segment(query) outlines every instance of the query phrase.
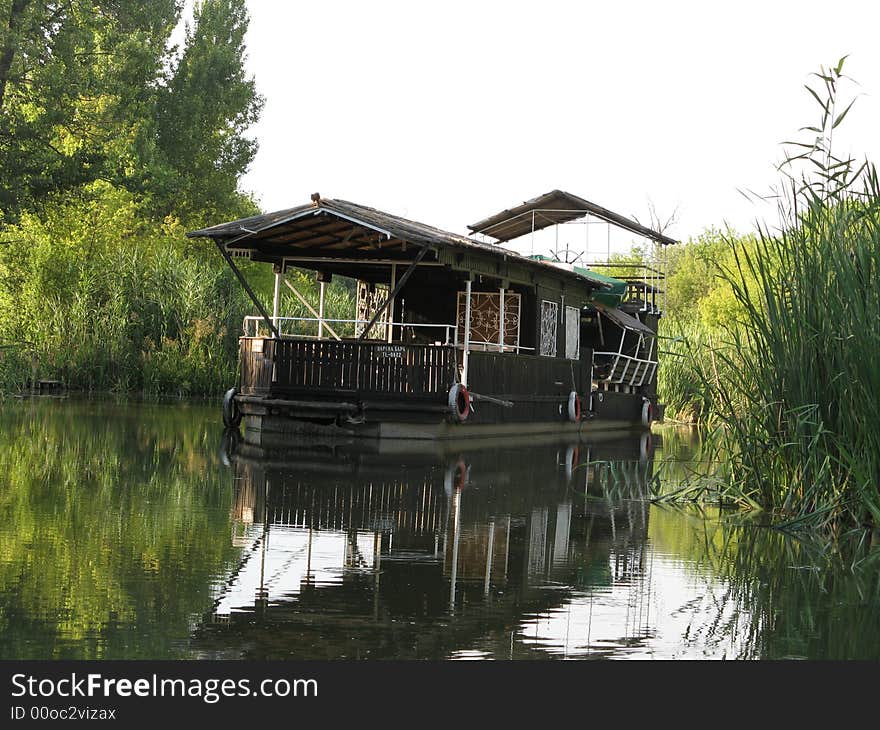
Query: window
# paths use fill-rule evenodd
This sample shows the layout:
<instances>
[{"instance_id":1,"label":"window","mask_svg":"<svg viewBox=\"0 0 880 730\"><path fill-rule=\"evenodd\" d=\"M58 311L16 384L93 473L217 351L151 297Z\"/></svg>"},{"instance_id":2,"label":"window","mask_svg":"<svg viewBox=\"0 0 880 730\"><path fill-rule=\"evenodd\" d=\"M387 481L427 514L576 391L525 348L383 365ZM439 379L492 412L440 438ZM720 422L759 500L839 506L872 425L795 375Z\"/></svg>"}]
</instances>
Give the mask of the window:
<instances>
[{"instance_id":1,"label":"window","mask_svg":"<svg viewBox=\"0 0 880 730\"><path fill-rule=\"evenodd\" d=\"M579 359L580 314L580 310L575 307L565 307L565 358L575 360Z\"/></svg>"}]
</instances>

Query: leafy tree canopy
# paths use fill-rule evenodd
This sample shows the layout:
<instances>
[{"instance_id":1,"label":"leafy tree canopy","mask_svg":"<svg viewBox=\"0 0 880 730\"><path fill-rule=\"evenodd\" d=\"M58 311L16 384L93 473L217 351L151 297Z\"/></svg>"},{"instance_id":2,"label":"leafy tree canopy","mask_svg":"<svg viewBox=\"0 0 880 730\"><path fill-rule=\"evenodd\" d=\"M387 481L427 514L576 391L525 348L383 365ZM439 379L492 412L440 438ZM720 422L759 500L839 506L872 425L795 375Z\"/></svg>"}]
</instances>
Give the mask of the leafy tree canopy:
<instances>
[{"instance_id":1,"label":"leafy tree canopy","mask_svg":"<svg viewBox=\"0 0 880 730\"><path fill-rule=\"evenodd\" d=\"M65 0L45 2L34 0L0 0L0 209L7 221L15 221L24 210L36 210L76 187L102 179L145 198L158 218L171 214L188 223L254 209L249 197L238 192L237 183L256 153L256 143L244 137L247 127L257 119L262 101L244 70L244 35L248 26L244 0L205 0L195 6L194 21L181 50L168 43L182 12L180 0L143 0L137 3L120 0Z\"/></svg>"}]
</instances>

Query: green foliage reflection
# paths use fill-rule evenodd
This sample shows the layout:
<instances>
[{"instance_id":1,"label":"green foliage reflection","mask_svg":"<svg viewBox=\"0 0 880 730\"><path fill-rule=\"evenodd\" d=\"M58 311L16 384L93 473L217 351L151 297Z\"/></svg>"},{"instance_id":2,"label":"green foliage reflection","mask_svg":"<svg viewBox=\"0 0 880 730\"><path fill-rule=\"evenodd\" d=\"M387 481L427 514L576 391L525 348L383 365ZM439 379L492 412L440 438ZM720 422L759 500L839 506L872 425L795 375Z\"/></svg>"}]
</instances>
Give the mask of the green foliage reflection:
<instances>
[{"instance_id":1,"label":"green foliage reflection","mask_svg":"<svg viewBox=\"0 0 880 730\"><path fill-rule=\"evenodd\" d=\"M0 427L0 526L0 656L7 658L134 658L174 656L183 652L192 622L210 608L212 583L235 556L229 537L230 488L219 466L211 457L215 437L203 408L140 406L82 402L74 404L20 404L5 409Z\"/></svg>"}]
</instances>

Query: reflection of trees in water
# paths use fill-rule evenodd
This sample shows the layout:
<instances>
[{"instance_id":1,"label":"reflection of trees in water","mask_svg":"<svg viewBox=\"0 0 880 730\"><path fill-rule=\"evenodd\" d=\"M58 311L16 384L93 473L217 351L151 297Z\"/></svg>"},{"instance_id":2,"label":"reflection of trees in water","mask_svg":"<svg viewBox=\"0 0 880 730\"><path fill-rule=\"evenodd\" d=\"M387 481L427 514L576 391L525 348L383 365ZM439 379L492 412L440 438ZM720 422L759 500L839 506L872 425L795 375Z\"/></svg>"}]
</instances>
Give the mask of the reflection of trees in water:
<instances>
[{"instance_id":1,"label":"reflection of trees in water","mask_svg":"<svg viewBox=\"0 0 880 730\"><path fill-rule=\"evenodd\" d=\"M175 655L186 640L193 617L209 605L210 577L227 565L234 551L228 540L228 488L209 459L214 450L213 438L202 426L207 412L199 408L175 408L72 401L61 404L40 402L5 404L0 420L0 467L4 484L0 498L0 653L4 657L136 658Z\"/></svg>"},{"instance_id":2,"label":"reflection of trees in water","mask_svg":"<svg viewBox=\"0 0 880 730\"><path fill-rule=\"evenodd\" d=\"M866 548L833 555L820 545L722 517L717 509L687 511L648 505L643 497L671 472L644 456L638 439L621 445L526 446L438 456L299 451L293 463L235 460L222 472L216 462L216 433L206 426L216 414L198 407L68 403L6 404L0 418L0 649L4 657L316 656L415 657L680 656L874 658L880 655L877 558ZM259 579L238 605L219 604L252 570L272 580L258 593ZM666 440L662 448L683 459L688 446ZM296 583L284 582L295 566Z\"/></svg>"}]
</instances>

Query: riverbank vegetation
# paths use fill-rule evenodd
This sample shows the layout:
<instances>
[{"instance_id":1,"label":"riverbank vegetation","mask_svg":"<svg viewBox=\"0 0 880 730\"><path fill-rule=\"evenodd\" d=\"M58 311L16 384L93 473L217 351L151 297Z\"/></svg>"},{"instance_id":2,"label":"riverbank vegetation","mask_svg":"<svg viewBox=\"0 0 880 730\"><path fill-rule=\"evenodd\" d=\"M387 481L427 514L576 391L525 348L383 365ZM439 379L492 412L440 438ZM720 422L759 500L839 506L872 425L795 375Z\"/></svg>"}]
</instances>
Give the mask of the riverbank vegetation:
<instances>
[{"instance_id":1,"label":"riverbank vegetation","mask_svg":"<svg viewBox=\"0 0 880 730\"><path fill-rule=\"evenodd\" d=\"M880 274L880 187L874 165L837 157L832 148L833 133L853 105L839 105L840 85L845 81L841 63L816 75L821 88L812 92L821 109L820 123L809 128L810 141L798 142L782 167L784 183L778 194L780 217L778 231L762 226L748 242L727 237L728 248L716 268L717 290L729 299L727 321L679 327L676 356L666 365L664 389L680 413L691 407L694 416L714 427L710 440L724 466L715 479L717 498L763 509L790 527L813 525L833 532L880 524L880 435L875 408L880 400L880 373L875 365L880 349L880 292L874 284ZM806 173L798 166L806 164L812 172Z\"/></svg>"},{"instance_id":2,"label":"riverbank vegetation","mask_svg":"<svg viewBox=\"0 0 880 730\"><path fill-rule=\"evenodd\" d=\"M263 101L244 69L247 16L244 0L204 0L195 4L193 21L179 47L172 43L172 32L181 23L182 3L172 0L149 0L138 4L97 1L31 3L0 0L0 215L0 393L17 391L32 376L61 380L74 389L181 394L216 394L233 382L242 318L254 308L214 249L183 237L186 230L259 212L257 205L238 185L258 146L246 133L259 116ZM271 273L243 263L250 281L264 301L272 301ZM303 314L303 306L285 297L285 314ZM317 303L317 284L306 280L300 286ZM330 305L345 297L334 284Z\"/></svg>"},{"instance_id":3,"label":"riverbank vegetation","mask_svg":"<svg viewBox=\"0 0 880 730\"><path fill-rule=\"evenodd\" d=\"M0 393L16 390L32 376L62 380L71 388L180 394L218 394L233 382L241 321L254 307L216 252L202 242L185 240L185 230L258 212L257 203L238 185L258 147L247 131L259 117L263 101L244 69L247 16L244 0L202 0L180 46L170 42L183 8L177 0L148 0L136 5L78 0L42 3L0 1L0 208ZM792 523L838 528L880 524L880 431L875 413L880 397L880 291L873 285L880 273L880 185L874 168L833 154L833 132L848 114L852 103L839 103L843 61L817 74L818 87L810 91L822 111L807 140L787 145L778 228L761 227L749 234L713 229L668 252L667 316L662 323L660 393L670 417L713 427L715 448L724 456L724 472L715 482L721 499L765 509ZM327 299L328 317L350 318L353 291L334 280ZM250 282L266 304L272 297L272 272L241 262ZM317 309L318 282L300 273L296 286ZM307 307L283 290L282 311L288 316L306 316Z\"/></svg>"}]
</instances>

